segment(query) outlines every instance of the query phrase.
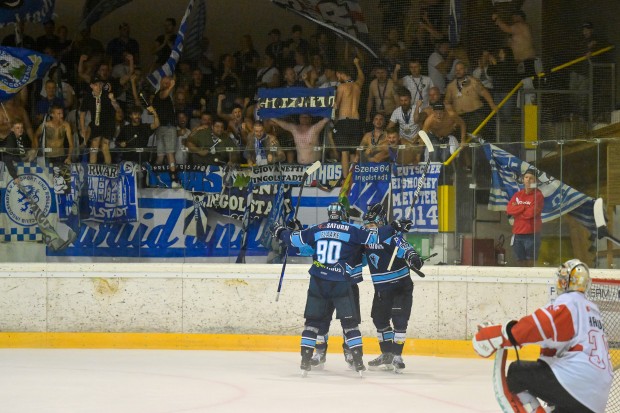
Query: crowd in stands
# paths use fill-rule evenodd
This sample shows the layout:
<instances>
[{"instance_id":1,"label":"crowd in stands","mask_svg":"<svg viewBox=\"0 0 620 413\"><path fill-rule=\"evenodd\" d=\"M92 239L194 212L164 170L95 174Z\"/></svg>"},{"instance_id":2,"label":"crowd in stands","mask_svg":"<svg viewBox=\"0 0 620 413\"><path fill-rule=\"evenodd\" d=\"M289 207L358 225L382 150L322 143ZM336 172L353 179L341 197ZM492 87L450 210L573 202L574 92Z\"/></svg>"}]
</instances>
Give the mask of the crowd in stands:
<instances>
[{"instance_id":1,"label":"crowd in stands","mask_svg":"<svg viewBox=\"0 0 620 413\"><path fill-rule=\"evenodd\" d=\"M145 77L169 58L178 29L176 19L168 18L149 49L132 38L129 23L118 24L119 35L105 43L91 37L88 27L80 31L77 41L70 41L67 27L48 20L43 25L46 33L34 40L23 23L18 23L19 36L12 34L2 39L3 46L18 46L39 51L58 59L43 79L36 81L10 101L3 103L0 113L0 138L4 138L4 146L15 144L25 160L32 160L39 149L46 148L44 155L50 163L72 163L82 156L92 163L115 163L123 160L146 161L168 165L173 176L178 164L241 164L259 165L277 162L309 164L321 157L341 163L346 171L352 162L387 161L414 165L426 157L417 132L423 128L435 144L447 144L447 153L433 154L441 160L467 141L467 133L486 134L475 129L519 80L536 73L537 55L525 14L520 10L501 16L494 14L489 17L506 39L496 51L482 45L478 53L469 57L464 47L452 46L444 34L448 31L440 10L431 1L421 9L419 20L414 26L389 20L384 23L385 37L379 48L379 60L348 44L338 43L332 33L322 28L308 36L299 25L269 30L269 44L263 51L255 50L252 36L265 36L264 32L242 35L240 49L213 58L208 39L204 38L202 54L194 61L181 56L173 77L164 77L156 92ZM336 108L332 119L302 115L281 119L258 119L256 108L258 88L336 87ZM585 54L597 46L591 22L583 25ZM514 99L504 105L499 115L502 122L515 122ZM573 78L576 85L584 80L580 72ZM154 64L147 67L142 62L153 60Z\"/></svg>"}]
</instances>

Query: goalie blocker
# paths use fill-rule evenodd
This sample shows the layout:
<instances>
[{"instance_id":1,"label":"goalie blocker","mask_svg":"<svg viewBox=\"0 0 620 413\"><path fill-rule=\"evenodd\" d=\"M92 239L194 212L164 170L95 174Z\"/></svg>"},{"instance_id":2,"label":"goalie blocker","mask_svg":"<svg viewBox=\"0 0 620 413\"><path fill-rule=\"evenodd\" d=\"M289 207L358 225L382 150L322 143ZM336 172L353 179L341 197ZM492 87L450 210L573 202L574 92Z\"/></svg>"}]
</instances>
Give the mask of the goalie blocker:
<instances>
[{"instance_id":1,"label":"goalie blocker","mask_svg":"<svg viewBox=\"0 0 620 413\"><path fill-rule=\"evenodd\" d=\"M498 359L505 357L504 348L512 346L516 349L527 344L540 344L541 356L534 362L518 360L510 365L506 376L496 360L496 396L504 412L544 412L539 401L544 401L555 407L557 412L585 412L604 413L613 377L613 371L600 312L596 305L587 299L586 295L591 282L588 267L578 259L572 259L560 266L556 273L556 288L559 296L554 301L517 321L511 321L502 325L481 325L472 340L473 348L481 357L489 357L498 350Z\"/></svg>"}]
</instances>

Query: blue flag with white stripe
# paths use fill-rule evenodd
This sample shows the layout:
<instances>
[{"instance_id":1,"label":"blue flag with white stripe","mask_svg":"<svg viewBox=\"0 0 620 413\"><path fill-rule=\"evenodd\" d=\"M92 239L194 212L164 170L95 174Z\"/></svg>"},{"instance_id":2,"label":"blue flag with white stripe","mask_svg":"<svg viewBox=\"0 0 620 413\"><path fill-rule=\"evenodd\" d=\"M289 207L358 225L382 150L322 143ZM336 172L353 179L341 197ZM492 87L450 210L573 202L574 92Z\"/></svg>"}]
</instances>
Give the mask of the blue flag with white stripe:
<instances>
[{"instance_id":1,"label":"blue flag with white stripe","mask_svg":"<svg viewBox=\"0 0 620 413\"><path fill-rule=\"evenodd\" d=\"M202 50L202 42L206 24L206 5L205 0L196 0L195 8L191 14L188 24L188 26L183 55L184 60L195 62L198 62L201 56Z\"/></svg>"},{"instance_id":2,"label":"blue flag with white stripe","mask_svg":"<svg viewBox=\"0 0 620 413\"><path fill-rule=\"evenodd\" d=\"M542 171L537 170L537 187L543 194L545 200L541 218L544 223L558 218L567 212L592 232L597 231L593 213L594 199L576 190L570 186ZM528 163L494 145L486 143L482 146L492 169L492 186L490 192L488 208L495 211L505 211L508 203L514 194L521 189L519 180L525 171L534 167Z\"/></svg>"},{"instance_id":3,"label":"blue flag with white stripe","mask_svg":"<svg viewBox=\"0 0 620 413\"><path fill-rule=\"evenodd\" d=\"M187 20L193 8L194 0L190 0L185 13L182 19L170 56L164 65L157 69L147 76L149 82L157 91L159 88L161 79L166 76L172 76L175 71L176 66L182 53L186 30L188 25Z\"/></svg>"},{"instance_id":4,"label":"blue flag with white stripe","mask_svg":"<svg viewBox=\"0 0 620 413\"><path fill-rule=\"evenodd\" d=\"M8 100L26 85L39 78L43 77L55 60L47 55L30 50L21 48L9 47L2 47L0 50L0 102Z\"/></svg>"}]
</instances>

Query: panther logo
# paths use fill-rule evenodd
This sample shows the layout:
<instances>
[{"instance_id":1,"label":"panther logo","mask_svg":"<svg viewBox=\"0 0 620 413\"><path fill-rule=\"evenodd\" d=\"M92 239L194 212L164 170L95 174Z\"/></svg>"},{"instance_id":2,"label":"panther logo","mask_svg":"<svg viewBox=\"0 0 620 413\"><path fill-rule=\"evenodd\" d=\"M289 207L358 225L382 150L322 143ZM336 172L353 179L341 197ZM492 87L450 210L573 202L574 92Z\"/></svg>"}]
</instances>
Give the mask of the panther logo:
<instances>
[{"instance_id":1,"label":"panther logo","mask_svg":"<svg viewBox=\"0 0 620 413\"><path fill-rule=\"evenodd\" d=\"M32 203L36 203L43 214L47 216L52 207L52 193L51 189L43 179L35 175L25 174L20 176L21 185L19 186L12 180L7 186L4 201L4 206L8 217L14 222L23 226L32 226L36 225L37 221L32 208Z\"/></svg>"}]
</instances>

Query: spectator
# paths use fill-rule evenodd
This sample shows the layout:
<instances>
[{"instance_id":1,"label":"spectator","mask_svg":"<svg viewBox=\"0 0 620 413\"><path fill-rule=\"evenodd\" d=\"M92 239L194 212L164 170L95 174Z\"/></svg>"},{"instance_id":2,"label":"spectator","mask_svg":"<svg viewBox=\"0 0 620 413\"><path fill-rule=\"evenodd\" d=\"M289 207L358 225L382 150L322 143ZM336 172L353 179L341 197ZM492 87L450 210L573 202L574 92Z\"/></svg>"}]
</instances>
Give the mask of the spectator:
<instances>
[{"instance_id":1,"label":"spectator","mask_svg":"<svg viewBox=\"0 0 620 413\"><path fill-rule=\"evenodd\" d=\"M36 49L36 43L34 39L30 36L25 33L25 20L20 20L18 23L12 23L16 26L15 28L15 32L4 37L2 41L2 46L19 47L34 50Z\"/></svg>"},{"instance_id":2,"label":"spectator","mask_svg":"<svg viewBox=\"0 0 620 413\"><path fill-rule=\"evenodd\" d=\"M234 54L237 66L237 71L241 79L242 86L241 93L242 97L254 97L254 86L256 82L257 74L257 69L260 62L260 55L255 49L253 44L252 37L248 34L246 34L241 37L241 49Z\"/></svg>"},{"instance_id":3,"label":"spectator","mask_svg":"<svg viewBox=\"0 0 620 413\"><path fill-rule=\"evenodd\" d=\"M310 47L311 56L319 56L322 63L328 66L336 64L336 48L333 39L333 37L329 31L325 29L319 28L315 36L314 35L315 40ZM312 63L316 70L317 66L314 58Z\"/></svg>"},{"instance_id":4,"label":"spectator","mask_svg":"<svg viewBox=\"0 0 620 413\"><path fill-rule=\"evenodd\" d=\"M151 53L156 55L156 59L155 64L160 66L164 64L170 56L177 35L176 30L176 20L173 18L166 18L164 24L164 33L155 39L155 45L151 48Z\"/></svg>"},{"instance_id":5,"label":"spectator","mask_svg":"<svg viewBox=\"0 0 620 413\"><path fill-rule=\"evenodd\" d=\"M541 241L541 237L542 221L541 216L544 205L544 197L541 191L536 187L537 179L537 171L533 168L528 168L522 175L524 188L513 195L507 206L506 213L511 216L514 220L512 232L513 236L511 244L517 261L517 266L528 267L532 267L538 258Z\"/></svg>"},{"instance_id":6,"label":"spectator","mask_svg":"<svg viewBox=\"0 0 620 413\"><path fill-rule=\"evenodd\" d=\"M308 165L318 160L321 152L313 150L319 145L320 139L320 135L324 128L330 120L329 118L324 118L313 124L311 115L305 114L299 114L299 125L286 122L279 119L271 119L272 122L292 134L296 151L296 158L298 163L304 165ZM289 158L289 163L293 160Z\"/></svg>"},{"instance_id":7,"label":"spectator","mask_svg":"<svg viewBox=\"0 0 620 413\"><path fill-rule=\"evenodd\" d=\"M413 142L415 136L420 128L417 123L422 103L421 99L417 102L415 107L412 106L411 95L408 89L401 88L399 92L400 96L399 97L400 106L395 109L392 113L389 121L388 128L392 128L397 127L402 138L410 142Z\"/></svg>"},{"instance_id":8,"label":"spectator","mask_svg":"<svg viewBox=\"0 0 620 413\"><path fill-rule=\"evenodd\" d=\"M248 132L244 127L242 106L237 105L233 106L232 112L229 114L224 113L222 109L222 102L226 96L222 94L218 96L218 104L217 115L218 117L227 121L227 130L233 135L234 139L240 147L245 147L247 143L247 134Z\"/></svg>"},{"instance_id":9,"label":"spectator","mask_svg":"<svg viewBox=\"0 0 620 413\"><path fill-rule=\"evenodd\" d=\"M370 82L366 107L366 122L370 122L373 115L377 113L383 114L384 116L391 115L394 110L398 105L399 99L396 93L394 80L387 77L387 68L383 66L380 66L375 69L375 76L377 77Z\"/></svg>"},{"instance_id":10,"label":"spectator","mask_svg":"<svg viewBox=\"0 0 620 413\"><path fill-rule=\"evenodd\" d=\"M212 129L208 128L199 127L193 130L185 142L189 152L190 165L212 165L233 164L238 163L238 153L236 150L237 146L225 130L224 121L220 119L213 121Z\"/></svg>"},{"instance_id":11,"label":"spectator","mask_svg":"<svg viewBox=\"0 0 620 413\"><path fill-rule=\"evenodd\" d=\"M132 54L125 52L123 56L123 61L113 67L110 76L118 86L118 90L116 90L117 98L123 108L127 108L127 103L131 94L131 84L130 80L131 76L134 72L135 68L134 64L135 58Z\"/></svg>"},{"instance_id":12,"label":"spectator","mask_svg":"<svg viewBox=\"0 0 620 413\"><path fill-rule=\"evenodd\" d=\"M275 28L270 30L268 34L270 44L265 48L265 54L271 54L274 58L276 67L283 69L284 51L285 44L281 39L281 33L279 29Z\"/></svg>"},{"instance_id":13,"label":"spectator","mask_svg":"<svg viewBox=\"0 0 620 413\"><path fill-rule=\"evenodd\" d=\"M451 52L450 45L448 39L442 38L436 44L435 51L430 56L428 60L428 68L429 76L435 86L437 86L442 94L445 92L447 76L451 69L454 58L453 54Z\"/></svg>"},{"instance_id":14,"label":"spectator","mask_svg":"<svg viewBox=\"0 0 620 413\"><path fill-rule=\"evenodd\" d=\"M483 98L492 110L496 109L496 106L491 95L478 79L472 77L467 75L465 65L461 62L457 63L455 72L456 76L446 89L446 95L444 101L447 108L455 111L465 121L468 131L473 132L483 121L487 115L484 108ZM482 134L481 130L478 134Z\"/></svg>"},{"instance_id":15,"label":"spectator","mask_svg":"<svg viewBox=\"0 0 620 413\"><path fill-rule=\"evenodd\" d=\"M49 46L54 52L58 52L60 48L59 39L55 32L55 24L54 20L49 19L43 23L45 34L37 38L36 43L36 51L43 52Z\"/></svg>"},{"instance_id":16,"label":"spectator","mask_svg":"<svg viewBox=\"0 0 620 413\"><path fill-rule=\"evenodd\" d=\"M293 68L295 72L298 81L302 81L307 74L314 70L313 66L308 63L307 55L305 52L299 50L294 53L295 64Z\"/></svg>"},{"instance_id":17,"label":"spectator","mask_svg":"<svg viewBox=\"0 0 620 413\"><path fill-rule=\"evenodd\" d=\"M184 112L177 112L177 143L175 155L175 161L177 165L183 165L187 164L186 147L186 140L192 131L189 128L189 120L187 116Z\"/></svg>"},{"instance_id":18,"label":"spectator","mask_svg":"<svg viewBox=\"0 0 620 413\"><path fill-rule=\"evenodd\" d=\"M52 106L57 106L64 107L62 99L57 96L57 88L56 84L53 80L49 80L45 82L45 97L42 98L37 102L35 114L35 124L40 125L43 121L45 117L49 114Z\"/></svg>"},{"instance_id":19,"label":"spectator","mask_svg":"<svg viewBox=\"0 0 620 413\"><path fill-rule=\"evenodd\" d=\"M474 70L472 74L475 78L479 80L486 89L490 91L494 88L493 79L488 73L488 68L490 64L490 59L491 55L488 50L483 50L481 55L478 61L478 66Z\"/></svg>"},{"instance_id":20,"label":"spectator","mask_svg":"<svg viewBox=\"0 0 620 413\"><path fill-rule=\"evenodd\" d=\"M23 124L27 136L32 137L35 135L23 103L25 99L23 98L26 94L27 89L23 87L22 91L9 100L2 102L2 110L0 110L0 137L5 137L12 132L13 124L20 120ZM37 150L39 146L37 140L32 140L32 149Z\"/></svg>"},{"instance_id":21,"label":"spectator","mask_svg":"<svg viewBox=\"0 0 620 413\"><path fill-rule=\"evenodd\" d=\"M5 149L0 158L5 164L9 173L12 178L17 180L18 178L14 162L32 162L36 157L36 151L32 149L32 139L25 133L24 122L17 118L13 123L10 133L4 138L0 138L0 147Z\"/></svg>"},{"instance_id":22,"label":"spectator","mask_svg":"<svg viewBox=\"0 0 620 413\"><path fill-rule=\"evenodd\" d=\"M359 161L363 163L368 162L386 162L390 160L390 157L388 149L387 137L385 131L385 115L381 113L376 113L373 119L373 130L365 134L362 139L360 145L363 149L360 153L361 157Z\"/></svg>"},{"instance_id":23,"label":"spectator","mask_svg":"<svg viewBox=\"0 0 620 413\"><path fill-rule=\"evenodd\" d=\"M284 151L282 150L276 137L265 133L264 125L262 121L255 121L253 128L253 133L248 136L248 143L245 150L244 155L250 166L258 165L258 166L282 162L286 159Z\"/></svg>"},{"instance_id":24,"label":"spectator","mask_svg":"<svg viewBox=\"0 0 620 413\"><path fill-rule=\"evenodd\" d=\"M421 64L419 60L415 59L410 59L409 64L409 68L410 74L403 77L399 82L399 84L408 89L411 95L412 102L417 102L422 99L421 109L423 109L429 106L429 91L434 85L434 84L430 77L421 74ZM400 65L397 65L392 75L392 80L396 83L398 80L398 74L400 70Z\"/></svg>"},{"instance_id":25,"label":"spectator","mask_svg":"<svg viewBox=\"0 0 620 413\"><path fill-rule=\"evenodd\" d=\"M119 25L119 36L108 42L106 50L107 55L110 57L112 66L120 64L125 61L125 52L133 56L134 63L139 63L139 44L135 39L130 37L130 27L128 23L124 22Z\"/></svg>"},{"instance_id":26,"label":"spectator","mask_svg":"<svg viewBox=\"0 0 620 413\"><path fill-rule=\"evenodd\" d=\"M146 110L153 115L153 122L149 124L142 122L142 108L138 106L134 106L129 111L129 123L121 127L119 135L117 139L117 145L120 149L119 154L119 161L129 161L139 163L148 160L147 156L135 151L138 148L144 148L148 147L149 138L159 126L159 118L156 111L152 106L148 106Z\"/></svg>"},{"instance_id":27,"label":"spectator","mask_svg":"<svg viewBox=\"0 0 620 413\"><path fill-rule=\"evenodd\" d=\"M393 127L388 127L386 130L386 142L388 146L389 161L401 165L416 165L419 161L419 152L411 142L401 137L397 128Z\"/></svg>"},{"instance_id":28,"label":"spectator","mask_svg":"<svg viewBox=\"0 0 620 413\"><path fill-rule=\"evenodd\" d=\"M160 126L156 130L157 156L156 161L157 165L162 165L165 158L169 166L170 174L172 181L171 185L173 189L182 187L178 181L176 173L175 156L178 141L176 127L176 113L172 98L172 91L175 85L175 80L170 77L166 76L161 79L159 92L154 96L152 105L158 114L160 122Z\"/></svg>"},{"instance_id":29,"label":"spectator","mask_svg":"<svg viewBox=\"0 0 620 413\"><path fill-rule=\"evenodd\" d=\"M54 166L60 166L66 164L71 164L72 160L73 146L73 135L69 123L64 120L64 110L62 106L58 105L52 105L50 112L50 120L43 122L36 131L35 139L42 142L42 147L45 148L45 154L46 162Z\"/></svg>"},{"instance_id":30,"label":"spectator","mask_svg":"<svg viewBox=\"0 0 620 413\"><path fill-rule=\"evenodd\" d=\"M509 48L500 48L497 54L497 58L490 54L489 62L490 64L486 72L493 78L493 100L498 103L502 101L509 92L513 89L520 79L516 72L516 64L512 55L512 50ZM516 107L516 95L514 95L499 109L499 115L501 124L508 124L513 122L513 114Z\"/></svg>"},{"instance_id":31,"label":"spectator","mask_svg":"<svg viewBox=\"0 0 620 413\"><path fill-rule=\"evenodd\" d=\"M309 53L309 45L308 41L303 38L302 27L299 25L292 25L291 32L292 36L289 40L285 42L284 55L284 65L294 67L296 63L295 62L295 52L298 51L302 53Z\"/></svg>"},{"instance_id":32,"label":"spectator","mask_svg":"<svg viewBox=\"0 0 620 413\"><path fill-rule=\"evenodd\" d=\"M104 81L98 78L92 78L90 86L92 93L85 96L80 107L80 131L83 137L90 137L90 150L89 163L96 163L98 152L102 152L105 165L111 163L110 142L114 135L116 127L115 119L116 113L120 109L112 92L104 93ZM88 132L86 128L86 112L90 112L91 121Z\"/></svg>"},{"instance_id":33,"label":"spectator","mask_svg":"<svg viewBox=\"0 0 620 413\"><path fill-rule=\"evenodd\" d=\"M256 81L255 86L256 84L255 92L260 88L275 88L279 86L280 82L280 72L276 66L274 56L267 54L264 58L264 65L258 70L255 81Z\"/></svg>"}]
</instances>

